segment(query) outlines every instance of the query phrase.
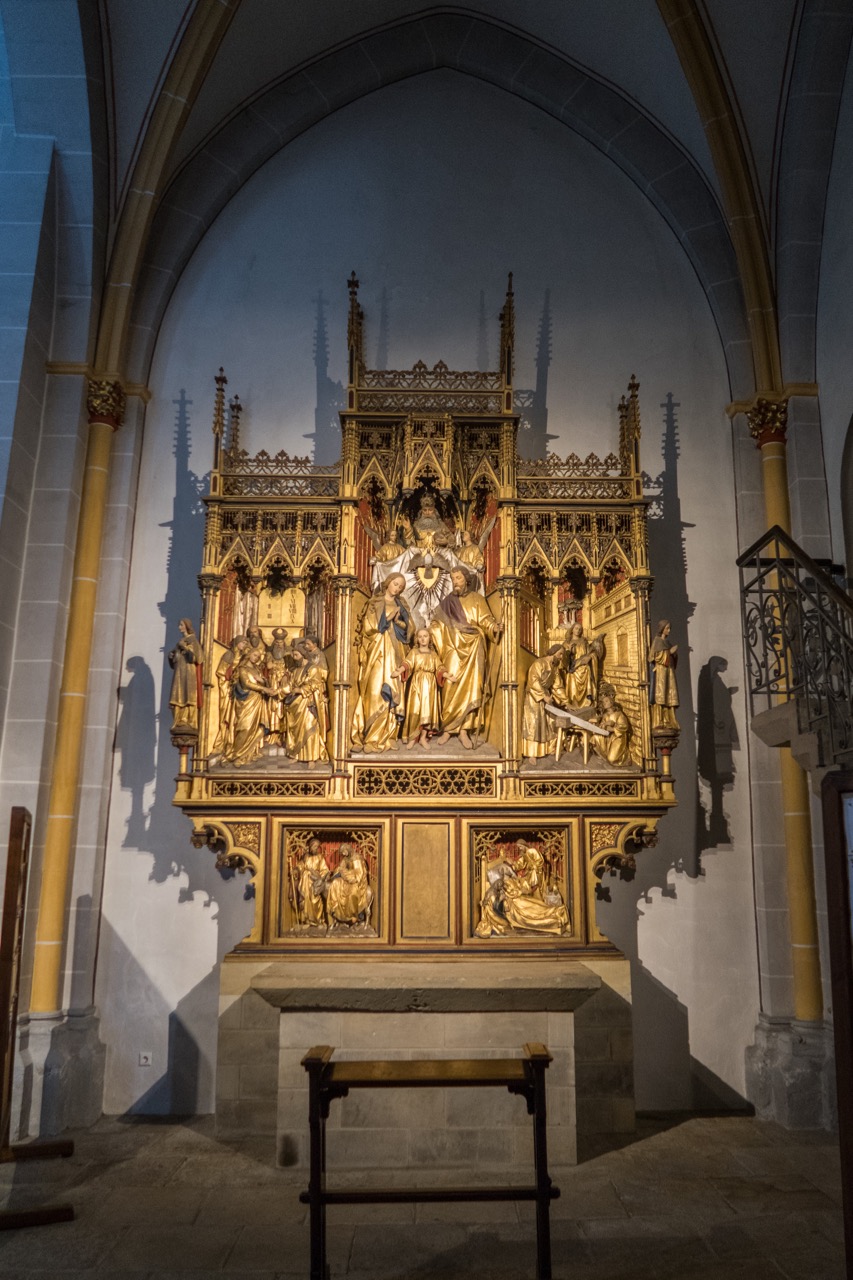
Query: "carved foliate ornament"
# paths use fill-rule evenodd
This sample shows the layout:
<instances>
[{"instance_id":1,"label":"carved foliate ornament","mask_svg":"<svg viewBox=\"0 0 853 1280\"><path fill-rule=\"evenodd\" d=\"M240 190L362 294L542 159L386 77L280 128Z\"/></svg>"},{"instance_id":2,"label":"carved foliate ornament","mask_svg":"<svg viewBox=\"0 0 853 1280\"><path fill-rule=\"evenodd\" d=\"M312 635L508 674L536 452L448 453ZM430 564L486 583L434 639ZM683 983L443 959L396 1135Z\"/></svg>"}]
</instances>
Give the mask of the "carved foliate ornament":
<instances>
[{"instance_id":1,"label":"carved foliate ornament","mask_svg":"<svg viewBox=\"0 0 853 1280\"><path fill-rule=\"evenodd\" d=\"M755 402L754 406L747 413L750 432L759 449L770 442L784 442L786 437L788 413L788 399L771 400L760 396Z\"/></svg>"},{"instance_id":2,"label":"carved foliate ornament","mask_svg":"<svg viewBox=\"0 0 853 1280\"><path fill-rule=\"evenodd\" d=\"M126 406L126 397L120 382L116 380L91 378L88 382L87 395L87 414L90 422L104 422L116 429L123 423Z\"/></svg>"}]
</instances>

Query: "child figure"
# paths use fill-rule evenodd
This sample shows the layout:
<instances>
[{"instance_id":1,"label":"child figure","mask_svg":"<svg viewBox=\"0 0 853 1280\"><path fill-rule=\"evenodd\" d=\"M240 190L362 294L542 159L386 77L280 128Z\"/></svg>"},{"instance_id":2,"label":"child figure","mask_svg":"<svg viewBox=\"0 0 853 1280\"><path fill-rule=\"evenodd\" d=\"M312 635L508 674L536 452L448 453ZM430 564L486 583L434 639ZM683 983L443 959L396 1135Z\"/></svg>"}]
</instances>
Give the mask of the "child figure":
<instances>
[{"instance_id":1,"label":"child figure","mask_svg":"<svg viewBox=\"0 0 853 1280\"><path fill-rule=\"evenodd\" d=\"M440 717L439 685L449 678L441 664L429 631L424 627L416 632L414 646L407 655L404 663L398 670L398 674L409 683L408 696L402 732L403 739L411 750L419 741L423 747L428 746L429 732L438 732L441 726Z\"/></svg>"}]
</instances>

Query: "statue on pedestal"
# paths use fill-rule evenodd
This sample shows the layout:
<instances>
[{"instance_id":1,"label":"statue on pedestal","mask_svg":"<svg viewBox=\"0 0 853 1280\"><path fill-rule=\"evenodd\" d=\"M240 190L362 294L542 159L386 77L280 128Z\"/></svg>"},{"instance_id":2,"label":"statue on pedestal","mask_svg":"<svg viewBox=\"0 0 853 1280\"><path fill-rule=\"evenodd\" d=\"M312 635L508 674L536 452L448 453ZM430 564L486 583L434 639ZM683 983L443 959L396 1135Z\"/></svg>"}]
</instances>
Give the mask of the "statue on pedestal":
<instances>
[{"instance_id":1,"label":"statue on pedestal","mask_svg":"<svg viewBox=\"0 0 853 1280\"><path fill-rule=\"evenodd\" d=\"M675 674L678 646L671 644L669 638L671 626L668 620L661 620L649 651L650 675L649 695L653 730L680 730L674 711L679 704L679 699Z\"/></svg>"},{"instance_id":2,"label":"statue on pedestal","mask_svg":"<svg viewBox=\"0 0 853 1280\"><path fill-rule=\"evenodd\" d=\"M180 639L168 656L173 673L169 702L173 714L172 731L198 731L198 714L202 699L202 673L203 653L190 619L184 618L179 622Z\"/></svg>"}]
</instances>

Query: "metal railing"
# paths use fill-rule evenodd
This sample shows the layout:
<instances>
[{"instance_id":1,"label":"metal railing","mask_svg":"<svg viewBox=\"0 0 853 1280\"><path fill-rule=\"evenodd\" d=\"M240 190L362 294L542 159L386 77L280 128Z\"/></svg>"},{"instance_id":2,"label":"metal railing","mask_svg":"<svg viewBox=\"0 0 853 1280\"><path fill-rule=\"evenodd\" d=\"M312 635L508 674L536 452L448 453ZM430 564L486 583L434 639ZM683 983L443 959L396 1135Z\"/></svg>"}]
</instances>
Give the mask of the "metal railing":
<instances>
[{"instance_id":1,"label":"metal railing","mask_svg":"<svg viewBox=\"0 0 853 1280\"><path fill-rule=\"evenodd\" d=\"M748 689L752 716L788 701L795 703L799 732L816 734L822 767L853 763L853 599L833 582L829 574L776 525L738 558Z\"/></svg>"}]
</instances>

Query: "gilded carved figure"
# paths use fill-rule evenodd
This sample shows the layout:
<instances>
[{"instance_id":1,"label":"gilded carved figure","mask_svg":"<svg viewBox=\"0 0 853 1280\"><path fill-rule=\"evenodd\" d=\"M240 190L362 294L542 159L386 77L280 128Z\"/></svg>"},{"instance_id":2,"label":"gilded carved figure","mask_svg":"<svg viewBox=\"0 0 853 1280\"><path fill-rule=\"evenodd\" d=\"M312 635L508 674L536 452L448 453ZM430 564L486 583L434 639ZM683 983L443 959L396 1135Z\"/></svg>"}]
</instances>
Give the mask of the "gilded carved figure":
<instances>
[{"instance_id":1,"label":"gilded carved figure","mask_svg":"<svg viewBox=\"0 0 853 1280\"><path fill-rule=\"evenodd\" d=\"M478 542L474 541L470 532L466 529L461 536L461 545L456 552L457 559L469 569L481 577L485 568L485 560L483 552L483 544L488 537L488 533Z\"/></svg>"},{"instance_id":2,"label":"gilded carved figure","mask_svg":"<svg viewBox=\"0 0 853 1280\"><path fill-rule=\"evenodd\" d=\"M675 674L677 663L677 645L672 645L669 639L671 628L669 621L661 620L649 651L650 675L649 696L653 729L679 730L674 708L680 705Z\"/></svg>"},{"instance_id":3,"label":"gilded carved figure","mask_svg":"<svg viewBox=\"0 0 853 1280\"><path fill-rule=\"evenodd\" d=\"M218 691L218 728L211 752L212 756L224 756L233 739L233 728L234 708L233 685L236 674L236 667L241 655L248 648L244 637L235 635L230 645L218 661L215 672Z\"/></svg>"},{"instance_id":4,"label":"gilded carved figure","mask_svg":"<svg viewBox=\"0 0 853 1280\"><path fill-rule=\"evenodd\" d=\"M412 523L407 522L409 531L413 534L418 547L421 551L432 553L451 547L455 540L454 534L439 514L435 501L428 493L421 498L418 514Z\"/></svg>"},{"instance_id":5,"label":"gilded carved figure","mask_svg":"<svg viewBox=\"0 0 853 1280\"><path fill-rule=\"evenodd\" d=\"M290 686L290 677L295 665L292 648L286 644L287 630L281 627L275 627L272 633L272 641L266 650L266 671L269 684L277 696L270 700L269 741L277 745L284 745L285 730L284 697Z\"/></svg>"},{"instance_id":6,"label":"gilded carved figure","mask_svg":"<svg viewBox=\"0 0 853 1280\"><path fill-rule=\"evenodd\" d=\"M266 645L264 641L260 627L255 622L247 627L245 634L250 651L260 655L260 665L265 668L266 662Z\"/></svg>"},{"instance_id":7,"label":"gilded carved figure","mask_svg":"<svg viewBox=\"0 0 853 1280\"><path fill-rule=\"evenodd\" d=\"M408 654L398 673L407 684L406 710L402 728L402 739L410 749L419 742L424 746L428 745L430 734L439 733L441 726L441 715L439 682L449 678L438 657L429 630L421 627L416 633L414 646Z\"/></svg>"},{"instance_id":8,"label":"gilded carved figure","mask_svg":"<svg viewBox=\"0 0 853 1280\"><path fill-rule=\"evenodd\" d=\"M475 930L476 937L507 936L517 932L562 935L569 929L568 912L556 887L547 885L545 861L541 851L520 839L516 844L517 856L513 863L501 861L488 869L489 887L481 901L481 918Z\"/></svg>"},{"instance_id":9,"label":"gilded carved figure","mask_svg":"<svg viewBox=\"0 0 853 1280\"><path fill-rule=\"evenodd\" d=\"M402 704L403 686L399 671L414 637L415 628L410 609L403 595L407 579L400 573L392 573L365 606L359 625L357 699L353 718L352 741L355 748L368 752L379 752L394 748L398 741L399 727L404 715Z\"/></svg>"},{"instance_id":10,"label":"gilded carved figure","mask_svg":"<svg viewBox=\"0 0 853 1280\"><path fill-rule=\"evenodd\" d=\"M387 540L382 542L380 536L368 524L362 524L374 545L374 555L371 559L371 564L384 565L391 563L401 556L405 548L400 544L397 529L393 528L388 535Z\"/></svg>"},{"instance_id":11,"label":"gilded carved figure","mask_svg":"<svg viewBox=\"0 0 853 1280\"><path fill-rule=\"evenodd\" d=\"M295 645L296 665L283 700L286 723L286 751L291 759L312 764L329 758L326 740L329 731L327 686L328 680L328 667L316 637L306 637Z\"/></svg>"},{"instance_id":12,"label":"gilded carved figure","mask_svg":"<svg viewBox=\"0 0 853 1280\"><path fill-rule=\"evenodd\" d=\"M612 765L623 765L629 757L629 741L631 730L630 722L619 704L609 692L603 692L600 701L600 711L596 719L597 726L608 731L608 736L604 737L595 734L592 739L593 750L602 758Z\"/></svg>"},{"instance_id":13,"label":"gilded carved figure","mask_svg":"<svg viewBox=\"0 0 853 1280\"><path fill-rule=\"evenodd\" d=\"M588 641L583 633L582 623L576 623L571 626L569 636L565 642L566 656L566 697L568 707L573 708L594 705L596 700L602 655L601 640Z\"/></svg>"},{"instance_id":14,"label":"gilded carved figure","mask_svg":"<svg viewBox=\"0 0 853 1280\"><path fill-rule=\"evenodd\" d=\"M546 655L535 660L528 669L523 706L521 751L524 757L536 759L555 753L558 727L553 715L547 710L547 703L562 707L566 701L565 680L562 667L565 654L564 645L552 644Z\"/></svg>"},{"instance_id":15,"label":"gilded carved figure","mask_svg":"<svg viewBox=\"0 0 853 1280\"><path fill-rule=\"evenodd\" d=\"M373 891L369 883L366 861L358 849L350 844L342 844L339 851L340 861L329 881L326 899L330 930L342 925L355 926L363 924L369 928Z\"/></svg>"},{"instance_id":16,"label":"gilded carved figure","mask_svg":"<svg viewBox=\"0 0 853 1280\"><path fill-rule=\"evenodd\" d=\"M184 617L179 624L180 638L168 657L173 674L169 702L173 716L172 731L181 730L197 731L199 709L202 699L202 673L203 653L190 619Z\"/></svg>"},{"instance_id":17,"label":"gilded carved figure","mask_svg":"<svg viewBox=\"0 0 853 1280\"><path fill-rule=\"evenodd\" d=\"M331 871L318 839L314 838L309 841L307 851L297 864L295 870L297 914L298 924L305 926L322 927L326 925L326 897Z\"/></svg>"},{"instance_id":18,"label":"gilded carved figure","mask_svg":"<svg viewBox=\"0 0 853 1280\"><path fill-rule=\"evenodd\" d=\"M247 649L242 655L238 664L233 688L234 708L232 741L223 754L223 759L239 767L257 759L262 753L269 725L268 706L269 699L275 695L273 689L265 682L261 665L263 658L263 650Z\"/></svg>"},{"instance_id":19,"label":"gilded carved figure","mask_svg":"<svg viewBox=\"0 0 853 1280\"><path fill-rule=\"evenodd\" d=\"M436 744L443 745L453 736L458 736L463 747L470 749L475 745L470 734L479 735L482 725L489 644L498 642L503 627L492 613L484 597L473 589L467 570L457 567L451 571L452 591L439 604L428 626L441 662L447 673L447 683L443 691L441 714L443 731Z\"/></svg>"}]
</instances>

